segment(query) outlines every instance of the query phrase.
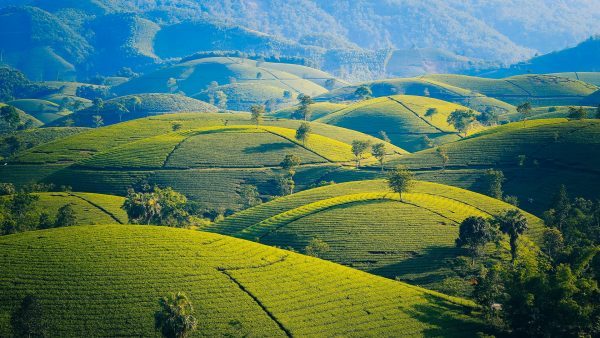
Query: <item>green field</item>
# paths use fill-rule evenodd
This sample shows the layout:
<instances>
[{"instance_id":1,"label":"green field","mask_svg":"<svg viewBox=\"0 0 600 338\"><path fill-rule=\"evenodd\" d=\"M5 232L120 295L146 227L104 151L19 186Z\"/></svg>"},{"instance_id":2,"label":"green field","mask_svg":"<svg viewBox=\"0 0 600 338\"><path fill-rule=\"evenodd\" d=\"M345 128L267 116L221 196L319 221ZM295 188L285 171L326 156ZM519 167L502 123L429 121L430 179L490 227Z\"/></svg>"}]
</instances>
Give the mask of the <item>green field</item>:
<instances>
[{"instance_id":1,"label":"green field","mask_svg":"<svg viewBox=\"0 0 600 338\"><path fill-rule=\"evenodd\" d=\"M573 80L577 80L585 82L596 86L600 86L600 72L569 72L565 73L559 73L549 74L552 75L568 78Z\"/></svg>"},{"instance_id":2,"label":"green field","mask_svg":"<svg viewBox=\"0 0 600 338\"><path fill-rule=\"evenodd\" d=\"M428 147L422 143L426 135L436 144L442 144L460 139L456 129L450 125L446 121L451 112L458 110L466 110L467 108L456 104L421 96L397 95L395 96L387 96L358 102L319 119L317 121L359 131L377 137L380 131L385 131L390 138L393 144L409 151L416 151ZM426 117L425 112L431 108L436 109L439 113L431 117Z\"/></svg>"},{"instance_id":3,"label":"green field","mask_svg":"<svg viewBox=\"0 0 600 338\"><path fill-rule=\"evenodd\" d=\"M8 150L6 142L6 138L15 136L21 144L23 150L24 150L62 138L83 132L89 129L86 128L65 127L60 128L37 128L14 132L0 136L0 156L6 157L8 154Z\"/></svg>"},{"instance_id":4,"label":"green field","mask_svg":"<svg viewBox=\"0 0 600 338\"><path fill-rule=\"evenodd\" d=\"M478 321L464 314L470 302L376 276L317 259L250 242L214 234L155 226L101 225L39 231L1 237L0 245L6 249L0 259L0 299L0 335L9 336L9 316L25 294L33 294L39 298L50 325L49 331L63 337L100 336L157 336L153 326L153 314L158 308L158 299L166 294L183 291L191 298L200 325L194 336L204 337L227 336L341 336L352 337L405 335L410 336L473 336L484 329Z\"/></svg>"},{"instance_id":5,"label":"green field","mask_svg":"<svg viewBox=\"0 0 600 338\"><path fill-rule=\"evenodd\" d=\"M24 123L28 121L31 121L31 127L38 127L44 124L39 120L23 111L17 108L17 111L19 115L21 124L22 123ZM7 105L4 103L0 102L0 108ZM0 131L5 132L1 129L4 127L0 127Z\"/></svg>"},{"instance_id":6,"label":"green field","mask_svg":"<svg viewBox=\"0 0 600 338\"><path fill-rule=\"evenodd\" d=\"M599 159L600 121L596 120L569 121L565 119L541 119L522 122L517 122L486 130L460 141L444 145L449 157L446 171L442 171L441 161L435 149L430 149L392 161L390 165L399 163L407 165L418 172L424 179L457 186L476 191L485 191L481 181L485 168L496 168L503 171L507 178L505 188L506 194L518 196L524 209L538 213L547 209L552 197L560 185L564 184L575 194L594 199L598 198L599 182L596 178L600 164Z\"/></svg>"},{"instance_id":7,"label":"green field","mask_svg":"<svg viewBox=\"0 0 600 338\"><path fill-rule=\"evenodd\" d=\"M550 75L522 75L501 79L491 79L458 75L427 75L422 78L428 79L469 90L516 105L526 102L530 102L534 105L539 106L564 105L578 105L585 97L599 89L595 85L563 77Z\"/></svg>"},{"instance_id":8,"label":"green field","mask_svg":"<svg viewBox=\"0 0 600 338\"><path fill-rule=\"evenodd\" d=\"M354 131L312 121L313 134L304 146L294 139L295 131L302 121L275 119L266 119L261 127L250 126L249 114L239 113L187 113L155 116L96 129L43 144L23 152L12 158L7 166L0 166L6 181L21 185L38 181L72 186L75 191L95 192L119 195L125 194L127 188L143 180L162 185L172 186L192 198L211 207L237 208L239 204L238 190L245 184L256 185L265 197L279 194L275 180L282 172L278 165L287 153L293 153L302 157L303 165L299 168L296 181L298 191L323 181L323 177L342 165L353 160L349 144L356 139L382 142L373 137ZM403 150L388 143L389 160L407 153ZM174 124L181 124L181 131L172 134Z\"/></svg>"},{"instance_id":9,"label":"green field","mask_svg":"<svg viewBox=\"0 0 600 338\"><path fill-rule=\"evenodd\" d=\"M76 217L76 225L85 225L119 223L124 224L128 223L128 216L121 208L125 200L123 197L90 193L62 192L48 192L46 193L34 193L40 198L34 204L35 213L39 215L43 212L48 213L51 217L55 216L59 208L67 204L71 205Z\"/></svg>"},{"instance_id":10,"label":"green field","mask_svg":"<svg viewBox=\"0 0 600 338\"><path fill-rule=\"evenodd\" d=\"M32 116L40 121L45 124L65 116L69 112L59 112L59 105L53 102L45 100L37 99L21 99L8 102L11 105L23 111Z\"/></svg>"},{"instance_id":11,"label":"green field","mask_svg":"<svg viewBox=\"0 0 600 338\"><path fill-rule=\"evenodd\" d=\"M458 235L458 225L469 216L488 217L513 207L492 198L458 188L426 182L417 182L410 192L400 202L399 195L391 193L384 180L343 183L309 190L289 196L240 212L208 228L207 230L255 241L273 246L288 248L301 252L311 239L318 238L329 244L332 250L324 254L323 258L355 268L391 278L397 277L410 283L430 288L442 288L445 279L455 275L450 268L453 258L465 252L455 247L454 242ZM543 222L533 215L528 215L530 223L529 235L534 239L540 239Z\"/></svg>"},{"instance_id":12,"label":"green field","mask_svg":"<svg viewBox=\"0 0 600 338\"><path fill-rule=\"evenodd\" d=\"M354 93L357 88L363 85L367 86L371 89L373 97L377 97L399 95L425 96L462 105L478 111L484 111L487 109L495 109L501 113L514 112L516 107L508 103L484 95L473 91L425 78L397 78L395 79L387 79L363 83L336 89L317 97L317 101L339 101L356 100Z\"/></svg>"}]
</instances>

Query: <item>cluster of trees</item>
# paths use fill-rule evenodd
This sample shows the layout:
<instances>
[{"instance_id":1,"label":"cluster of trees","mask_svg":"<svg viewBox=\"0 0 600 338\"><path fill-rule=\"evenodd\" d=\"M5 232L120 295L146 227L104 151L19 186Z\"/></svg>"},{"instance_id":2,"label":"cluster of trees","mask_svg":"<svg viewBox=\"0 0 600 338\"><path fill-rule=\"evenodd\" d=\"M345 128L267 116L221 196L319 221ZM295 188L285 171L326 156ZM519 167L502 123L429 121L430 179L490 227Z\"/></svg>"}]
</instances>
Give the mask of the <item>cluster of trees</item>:
<instances>
[{"instance_id":1,"label":"cluster of trees","mask_svg":"<svg viewBox=\"0 0 600 338\"><path fill-rule=\"evenodd\" d=\"M293 154L286 154L280 165L284 171L283 175L279 177L277 184L281 195L288 195L293 193L295 188L295 184L294 177L297 168L301 163L301 158Z\"/></svg>"},{"instance_id":2,"label":"cluster of trees","mask_svg":"<svg viewBox=\"0 0 600 338\"><path fill-rule=\"evenodd\" d=\"M454 111L449 115L447 119L447 123L453 126L457 130L465 136L467 135L468 131L472 128L473 124L477 121L477 114L472 110L461 110L459 109Z\"/></svg>"},{"instance_id":3,"label":"cluster of trees","mask_svg":"<svg viewBox=\"0 0 600 338\"><path fill-rule=\"evenodd\" d=\"M122 207L128 215L130 222L134 224L157 225L162 225L174 227L186 227L192 224L193 220L187 208L187 198L182 194L177 192L170 187L162 188L155 186L144 185L141 189L137 190L133 188L128 189L128 193L125 201Z\"/></svg>"},{"instance_id":4,"label":"cluster of trees","mask_svg":"<svg viewBox=\"0 0 600 338\"><path fill-rule=\"evenodd\" d=\"M509 333L515 336L546 337L591 337L600 335L600 307L600 290L597 285L600 274L600 258L597 254L600 250L600 203L580 198L570 199L564 185L556 195L549 210L544 213L544 220L547 227L544 231L541 250L527 249L521 255L517 239L527 228L526 218L517 210L508 211L489 220L476 217L467 218L461 225L457 246L468 248L474 264L484 255L484 247L488 243L497 241L502 233L508 234L512 260L479 265L474 280L473 297L482 307L485 318L501 333Z\"/></svg>"},{"instance_id":5,"label":"cluster of trees","mask_svg":"<svg viewBox=\"0 0 600 338\"><path fill-rule=\"evenodd\" d=\"M21 72L15 69L3 66L0 69L0 94L0 102L6 102L22 98L36 98L54 93L56 90L42 84L32 82Z\"/></svg>"},{"instance_id":6,"label":"cluster of trees","mask_svg":"<svg viewBox=\"0 0 600 338\"><path fill-rule=\"evenodd\" d=\"M39 201L39 196L23 191L15 191L8 186L2 186L3 192L8 192L12 193L0 198L0 235L5 235L32 230L53 228L76 225L77 221L77 217L71 204L66 204L59 208L57 212L54 216L45 211L40 211L35 206L35 202Z\"/></svg>"},{"instance_id":7,"label":"cluster of trees","mask_svg":"<svg viewBox=\"0 0 600 338\"><path fill-rule=\"evenodd\" d=\"M380 165L381 171L384 171L384 163L387 155L387 151L385 143L379 143L373 144L367 140L353 140L351 146L351 150L355 158L355 162L356 168L360 168L362 160L369 154L376 158Z\"/></svg>"}]
</instances>

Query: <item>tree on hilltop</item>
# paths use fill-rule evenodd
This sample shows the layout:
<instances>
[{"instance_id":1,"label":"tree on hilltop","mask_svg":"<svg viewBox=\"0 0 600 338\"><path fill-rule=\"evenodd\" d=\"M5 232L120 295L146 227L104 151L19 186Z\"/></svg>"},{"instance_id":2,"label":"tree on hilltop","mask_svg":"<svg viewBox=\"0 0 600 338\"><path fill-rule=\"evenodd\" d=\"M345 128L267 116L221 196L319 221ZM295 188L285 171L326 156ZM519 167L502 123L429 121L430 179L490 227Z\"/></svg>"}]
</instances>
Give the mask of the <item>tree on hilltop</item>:
<instances>
[{"instance_id":1,"label":"tree on hilltop","mask_svg":"<svg viewBox=\"0 0 600 338\"><path fill-rule=\"evenodd\" d=\"M465 110L457 109L450 114L447 119L447 123L453 126L457 130L465 136L466 136L473 123L476 121L476 115L474 111L469 109L470 110Z\"/></svg>"},{"instance_id":2,"label":"tree on hilltop","mask_svg":"<svg viewBox=\"0 0 600 338\"><path fill-rule=\"evenodd\" d=\"M383 173L384 169L384 163L386 155L386 148L384 143L378 143L374 145L373 145L371 149L371 154L377 159L380 164L381 170Z\"/></svg>"},{"instance_id":3,"label":"tree on hilltop","mask_svg":"<svg viewBox=\"0 0 600 338\"><path fill-rule=\"evenodd\" d=\"M356 168L359 168L361 164L361 161L364 157L371 147L371 143L369 141L361 140L354 140L353 142L352 140L352 145L351 150L354 156L355 156Z\"/></svg>"},{"instance_id":4,"label":"tree on hilltop","mask_svg":"<svg viewBox=\"0 0 600 338\"><path fill-rule=\"evenodd\" d=\"M532 114L532 106L530 102L526 102L517 106L517 111L521 116L521 120L524 121Z\"/></svg>"},{"instance_id":5,"label":"tree on hilltop","mask_svg":"<svg viewBox=\"0 0 600 338\"><path fill-rule=\"evenodd\" d=\"M409 191L412 186L414 178L414 174L410 171L404 166L397 166L394 170L389 173L387 179L388 185L392 191L399 194L401 201L402 199L402 194Z\"/></svg>"},{"instance_id":6,"label":"tree on hilltop","mask_svg":"<svg viewBox=\"0 0 600 338\"><path fill-rule=\"evenodd\" d=\"M301 119L305 121L311 120L310 119L312 115L312 110L310 106L314 103L313 99L309 95L301 94L297 97L300 103L298 108L293 112L291 117L294 119Z\"/></svg>"},{"instance_id":7,"label":"tree on hilltop","mask_svg":"<svg viewBox=\"0 0 600 338\"><path fill-rule=\"evenodd\" d=\"M587 118L587 110L581 106L577 108L573 107L569 107L568 116L568 118L572 119L579 120Z\"/></svg>"},{"instance_id":8,"label":"tree on hilltop","mask_svg":"<svg viewBox=\"0 0 600 338\"><path fill-rule=\"evenodd\" d=\"M264 114L265 114L265 106L263 105L252 105L250 109L251 113L251 121L257 125L258 126L262 122Z\"/></svg>"},{"instance_id":9,"label":"tree on hilltop","mask_svg":"<svg viewBox=\"0 0 600 338\"><path fill-rule=\"evenodd\" d=\"M364 100L368 99L372 96L372 92L371 88L365 85L361 85L355 90L354 95L354 96L360 100Z\"/></svg>"},{"instance_id":10,"label":"tree on hilltop","mask_svg":"<svg viewBox=\"0 0 600 338\"><path fill-rule=\"evenodd\" d=\"M468 247L470 251L470 255L472 259L472 265L474 265L476 258L480 257L486 244L492 241L497 237L495 229L488 220L478 216L470 216L462 221L459 228L459 236L456 240L455 243L458 248Z\"/></svg>"},{"instance_id":11,"label":"tree on hilltop","mask_svg":"<svg viewBox=\"0 0 600 338\"><path fill-rule=\"evenodd\" d=\"M303 122L296 131L295 138L297 140L301 142L302 142L303 146L306 146L306 143L309 139L312 133L312 129L309 123L305 122Z\"/></svg>"}]
</instances>

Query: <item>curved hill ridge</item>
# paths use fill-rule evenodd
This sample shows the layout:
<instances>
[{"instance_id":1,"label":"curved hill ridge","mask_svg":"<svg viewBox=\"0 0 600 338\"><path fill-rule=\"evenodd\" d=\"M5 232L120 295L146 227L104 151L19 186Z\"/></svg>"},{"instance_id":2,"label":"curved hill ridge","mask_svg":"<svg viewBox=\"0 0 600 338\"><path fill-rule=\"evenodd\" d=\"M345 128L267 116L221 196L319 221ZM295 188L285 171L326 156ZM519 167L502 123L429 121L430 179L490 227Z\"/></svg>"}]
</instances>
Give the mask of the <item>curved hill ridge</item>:
<instances>
[{"instance_id":1,"label":"curved hill ridge","mask_svg":"<svg viewBox=\"0 0 600 338\"><path fill-rule=\"evenodd\" d=\"M25 295L33 290L44 308L51 331L60 335L155 336L152 315L158 308L158 298L173 292L186 292L203 323L198 329L201 336L245 335L279 337L324 335L333 336L391 336L399 333L413 336L461 336L474 334L483 329L477 321L463 314L464 309L473 306L471 302L386 279L317 259L262 245L216 234L154 226L105 225L66 228L24 233L0 238L4 253L0 258L0 297L5 300L0 305L0 333L6 335L9 325L10 312ZM85 307L78 306L83 298L86 303Z\"/></svg>"},{"instance_id":2,"label":"curved hill ridge","mask_svg":"<svg viewBox=\"0 0 600 338\"><path fill-rule=\"evenodd\" d=\"M458 132L453 126L447 123L447 119L451 112L458 110L468 110L468 108L460 105L423 96L395 95L375 98L359 102L318 119L317 121L359 131L377 137L381 131L385 131L395 145L410 151L416 151L428 146L423 144L423 138L427 136L437 143L444 143L460 139ZM437 113L429 118L425 116L428 109L436 109Z\"/></svg>"},{"instance_id":3,"label":"curved hill ridge","mask_svg":"<svg viewBox=\"0 0 600 338\"><path fill-rule=\"evenodd\" d=\"M323 258L379 275L400 279L431 288L441 288L445 279L455 275L450 266L453 258L464 253L453 244L458 235L458 225L469 216L489 217L514 207L498 200L458 188L428 182L416 181L411 191L399 198L398 194L391 193L384 180L343 183L304 191L288 196L239 212L211 226L205 230L229 235L279 247L302 251L311 239L318 238L330 245L332 251L323 253ZM533 215L525 213L530 223L529 238L540 241L543 222Z\"/></svg>"},{"instance_id":4,"label":"curved hill ridge","mask_svg":"<svg viewBox=\"0 0 600 338\"><path fill-rule=\"evenodd\" d=\"M390 161L389 165L403 164L418 172L423 179L459 186L473 191L485 191L484 172L488 167L503 171L507 179L504 185L506 194L518 196L522 208L538 213L546 210L550 204L550 200L561 184L565 184L569 190L587 198L597 199L600 188L597 179L600 155L599 150L600 120L539 119L523 122L516 122L486 130L460 141L444 145L449 158L444 172L440 158L435 149L429 149L395 160Z\"/></svg>"}]
</instances>

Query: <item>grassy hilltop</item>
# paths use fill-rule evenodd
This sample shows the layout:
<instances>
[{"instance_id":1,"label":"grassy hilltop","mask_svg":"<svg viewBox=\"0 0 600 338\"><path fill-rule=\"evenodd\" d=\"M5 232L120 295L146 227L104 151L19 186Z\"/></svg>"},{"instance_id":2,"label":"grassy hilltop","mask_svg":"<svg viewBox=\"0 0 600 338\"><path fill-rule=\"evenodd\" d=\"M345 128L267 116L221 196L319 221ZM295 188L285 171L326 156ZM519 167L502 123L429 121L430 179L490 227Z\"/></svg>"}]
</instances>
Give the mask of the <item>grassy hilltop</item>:
<instances>
[{"instance_id":1,"label":"grassy hilltop","mask_svg":"<svg viewBox=\"0 0 600 338\"><path fill-rule=\"evenodd\" d=\"M46 309L51 331L61 336L101 335L106 336L156 336L152 317L157 308L158 298L170 292L183 291L189 296L202 323L194 336L202 337L251 335L278 337L326 335L355 337L404 335L409 336L471 336L482 329L478 321L463 314L471 303L320 260L250 242L214 234L160 227L115 225L64 228L0 237L0 243L5 249L0 261L0 299L0 335L8 336L9 314L25 294L34 293Z\"/></svg>"},{"instance_id":2,"label":"grassy hilltop","mask_svg":"<svg viewBox=\"0 0 600 338\"><path fill-rule=\"evenodd\" d=\"M384 180L343 183L309 190L275 200L235 214L206 230L256 241L267 245L294 249L302 253L310 240L317 238L324 241L331 247L330 251L323 254L323 258L355 268L379 275L394 278L430 288L443 289L445 280L456 275L451 269L452 259L465 252L455 247L455 240L458 236L458 226L462 220L470 216L489 217L514 207L495 199L458 188L427 182L416 182L413 188L400 200L397 194L391 193ZM536 240L541 239L542 221L533 215L528 215L530 226L529 236Z\"/></svg>"}]
</instances>

